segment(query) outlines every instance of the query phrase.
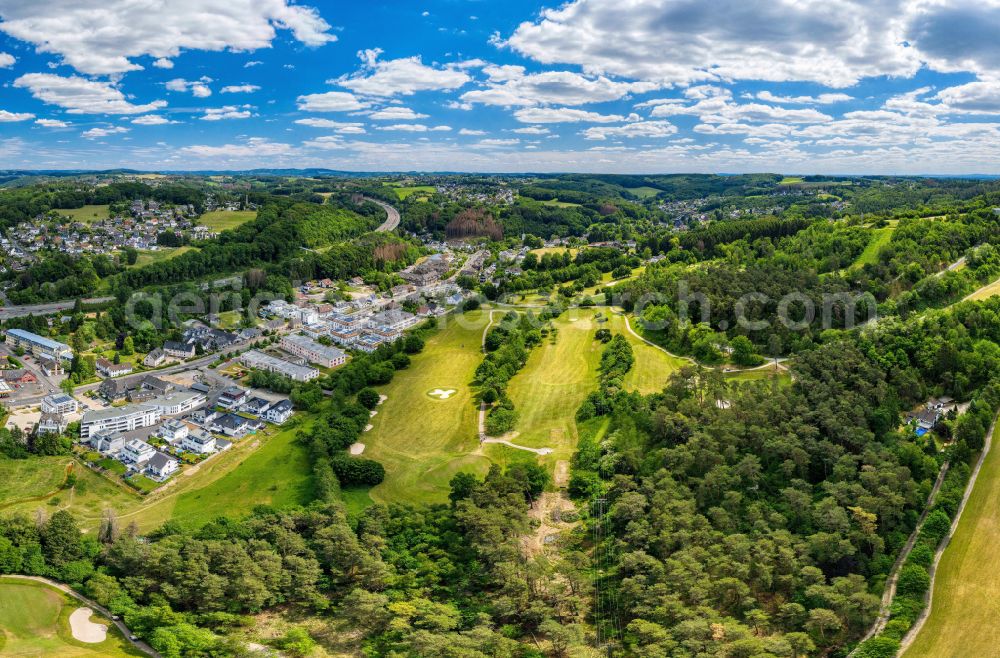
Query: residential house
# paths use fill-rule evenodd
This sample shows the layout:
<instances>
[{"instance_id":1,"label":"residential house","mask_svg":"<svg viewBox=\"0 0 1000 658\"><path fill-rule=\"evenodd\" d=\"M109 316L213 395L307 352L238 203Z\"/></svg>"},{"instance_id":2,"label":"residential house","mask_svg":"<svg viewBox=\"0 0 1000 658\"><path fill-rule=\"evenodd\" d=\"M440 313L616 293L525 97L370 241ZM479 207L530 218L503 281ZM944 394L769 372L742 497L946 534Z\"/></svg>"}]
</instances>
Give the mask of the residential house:
<instances>
[{"instance_id":1,"label":"residential house","mask_svg":"<svg viewBox=\"0 0 1000 658\"><path fill-rule=\"evenodd\" d=\"M189 343L174 341L166 341L163 346L163 352L169 356L181 359L188 359L195 356L196 349L194 343Z\"/></svg>"},{"instance_id":2,"label":"residential house","mask_svg":"<svg viewBox=\"0 0 1000 658\"><path fill-rule=\"evenodd\" d=\"M180 446L182 450L199 454L210 454L216 451L216 439L210 434L201 430L189 433L186 437L181 440Z\"/></svg>"},{"instance_id":3,"label":"residential house","mask_svg":"<svg viewBox=\"0 0 1000 658\"><path fill-rule=\"evenodd\" d=\"M228 410L236 409L244 405L249 400L249 395L246 390L236 386L231 386L222 391L217 401L217 405Z\"/></svg>"},{"instance_id":4,"label":"residential house","mask_svg":"<svg viewBox=\"0 0 1000 658\"><path fill-rule=\"evenodd\" d=\"M203 405L207 402L207 396L202 393L194 391L178 391L162 397L155 398L148 402L149 405L157 408L162 416L175 416L192 410Z\"/></svg>"},{"instance_id":5,"label":"residential house","mask_svg":"<svg viewBox=\"0 0 1000 658\"><path fill-rule=\"evenodd\" d=\"M125 432L155 425L160 419L160 412L154 407L141 404L134 404L121 407L116 407L86 412L81 420L80 435L82 439L87 439L95 432L103 430L113 432Z\"/></svg>"},{"instance_id":6,"label":"residential house","mask_svg":"<svg viewBox=\"0 0 1000 658\"><path fill-rule=\"evenodd\" d=\"M256 416L260 417L271 404L268 400L258 397L254 397L240 407L240 411Z\"/></svg>"},{"instance_id":7,"label":"residential house","mask_svg":"<svg viewBox=\"0 0 1000 658\"><path fill-rule=\"evenodd\" d=\"M157 429L156 434L170 444L175 445L187 437L190 432L189 426L185 423L176 419L166 419Z\"/></svg>"},{"instance_id":8,"label":"residential house","mask_svg":"<svg viewBox=\"0 0 1000 658\"><path fill-rule=\"evenodd\" d=\"M114 378L127 375L133 373L133 367L131 363L127 362L116 364L109 360L103 357L96 360L95 364L97 372L105 377Z\"/></svg>"},{"instance_id":9,"label":"residential house","mask_svg":"<svg viewBox=\"0 0 1000 658\"><path fill-rule=\"evenodd\" d=\"M143 360L144 366L153 368L158 367L164 363L167 359L167 354L162 348L155 348L149 352Z\"/></svg>"},{"instance_id":10,"label":"residential house","mask_svg":"<svg viewBox=\"0 0 1000 658\"><path fill-rule=\"evenodd\" d=\"M140 439L132 439L126 442L120 454L119 459L124 463L137 465L144 464L150 460L156 454L156 450L146 442Z\"/></svg>"},{"instance_id":11,"label":"residential house","mask_svg":"<svg viewBox=\"0 0 1000 658\"><path fill-rule=\"evenodd\" d=\"M293 414L293 406L291 402L285 398L268 407L264 413L263 418L267 421L276 424L281 424L288 420Z\"/></svg>"},{"instance_id":12,"label":"residential house","mask_svg":"<svg viewBox=\"0 0 1000 658\"><path fill-rule=\"evenodd\" d=\"M62 414L75 413L78 409L78 402L72 397L64 393L56 393L44 397L41 402L41 411L44 413L58 413Z\"/></svg>"},{"instance_id":13,"label":"residential house","mask_svg":"<svg viewBox=\"0 0 1000 658\"><path fill-rule=\"evenodd\" d=\"M283 337L280 343L280 347L291 354L304 358L309 361L329 368L339 366L346 362L346 354L341 350L335 347L323 345L307 337L298 335L288 335Z\"/></svg>"},{"instance_id":14,"label":"residential house","mask_svg":"<svg viewBox=\"0 0 1000 658\"><path fill-rule=\"evenodd\" d=\"M62 413L42 412L36 428L36 434L42 434L51 433L60 434L66 431L68 423Z\"/></svg>"},{"instance_id":15,"label":"residential house","mask_svg":"<svg viewBox=\"0 0 1000 658\"><path fill-rule=\"evenodd\" d=\"M107 455L117 455L124 448L125 442L125 438L123 434L104 431L100 431L89 437L89 444L96 450L102 454Z\"/></svg>"},{"instance_id":16,"label":"residential house","mask_svg":"<svg viewBox=\"0 0 1000 658\"><path fill-rule=\"evenodd\" d=\"M250 350L241 356L240 361L247 367L277 373L296 381L303 382L318 378L321 373L313 367L295 364L283 359L278 358L257 350Z\"/></svg>"},{"instance_id":17,"label":"residential house","mask_svg":"<svg viewBox=\"0 0 1000 658\"><path fill-rule=\"evenodd\" d=\"M259 426L254 421L232 413L227 413L219 416L212 421L211 428L213 432L221 433L230 437L242 437Z\"/></svg>"},{"instance_id":18,"label":"residential house","mask_svg":"<svg viewBox=\"0 0 1000 658\"><path fill-rule=\"evenodd\" d=\"M151 478L157 481L163 481L179 469L179 462L174 458L157 451L147 462L145 472Z\"/></svg>"}]
</instances>

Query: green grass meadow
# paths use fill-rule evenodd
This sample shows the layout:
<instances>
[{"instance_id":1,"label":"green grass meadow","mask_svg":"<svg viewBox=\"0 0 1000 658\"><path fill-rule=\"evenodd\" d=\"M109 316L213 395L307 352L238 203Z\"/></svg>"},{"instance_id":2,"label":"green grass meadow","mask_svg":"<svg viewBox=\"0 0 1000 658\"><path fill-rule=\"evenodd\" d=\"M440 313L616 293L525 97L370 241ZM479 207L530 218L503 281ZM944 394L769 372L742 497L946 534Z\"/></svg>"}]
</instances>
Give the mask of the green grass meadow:
<instances>
[{"instance_id":1,"label":"green grass meadow","mask_svg":"<svg viewBox=\"0 0 1000 658\"><path fill-rule=\"evenodd\" d=\"M213 231L220 232L232 229L256 218L257 212L252 211L213 211L204 213L198 221L198 223L206 226Z\"/></svg>"}]
</instances>

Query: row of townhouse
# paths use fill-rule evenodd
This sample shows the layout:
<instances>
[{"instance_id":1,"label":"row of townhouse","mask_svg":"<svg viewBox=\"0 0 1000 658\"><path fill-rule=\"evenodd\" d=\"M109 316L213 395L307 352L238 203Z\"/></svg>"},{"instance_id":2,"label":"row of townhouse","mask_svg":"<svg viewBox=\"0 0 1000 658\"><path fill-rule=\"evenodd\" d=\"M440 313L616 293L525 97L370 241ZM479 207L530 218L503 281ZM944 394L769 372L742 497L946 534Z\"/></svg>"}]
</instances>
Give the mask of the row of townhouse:
<instances>
[{"instance_id":1,"label":"row of townhouse","mask_svg":"<svg viewBox=\"0 0 1000 658\"><path fill-rule=\"evenodd\" d=\"M265 353L258 350L250 350L241 356L241 362L246 367L279 374L295 381L302 382L310 381L320 376L319 370L310 366L297 364Z\"/></svg>"}]
</instances>

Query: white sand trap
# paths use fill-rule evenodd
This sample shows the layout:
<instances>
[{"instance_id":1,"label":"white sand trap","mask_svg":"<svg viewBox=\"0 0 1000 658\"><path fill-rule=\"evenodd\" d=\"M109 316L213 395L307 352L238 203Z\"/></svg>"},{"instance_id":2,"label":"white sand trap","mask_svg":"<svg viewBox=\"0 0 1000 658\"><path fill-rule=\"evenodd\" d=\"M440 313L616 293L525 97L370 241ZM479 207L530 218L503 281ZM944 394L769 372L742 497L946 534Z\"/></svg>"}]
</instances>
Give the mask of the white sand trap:
<instances>
[{"instance_id":1,"label":"white sand trap","mask_svg":"<svg viewBox=\"0 0 1000 658\"><path fill-rule=\"evenodd\" d=\"M379 396L378 406L385 402L388 398L386 395L383 394Z\"/></svg>"},{"instance_id":2,"label":"white sand trap","mask_svg":"<svg viewBox=\"0 0 1000 658\"><path fill-rule=\"evenodd\" d=\"M428 396L429 395L440 400L446 400L453 396L453 395L458 392L454 389L444 389L438 388L428 392Z\"/></svg>"},{"instance_id":3,"label":"white sand trap","mask_svg":"<svg viewBox=\"0 0 1000 658\"><path fill-rule=\"evenodd\" d=\"M376 410L371 410L370 413L370 417L373 417L377 415L378 411Z\"/></svg>"},{"instance_id":4,"label":"white sand trap","mask_svg":"<svg viewBox=\"0 0 1000 658\"><path fill-rule=\"evenodd\" d=\"M357 442L350 445L349 450L351 455L359 455L363 453L366 447L364 443Z\"/></svg>"},{"instance_id":5,"label":"white sand trap","mask_svg":"<svg viewBox=\"0 0 1000 658\"><path fill-rule=\"evenodd\" d=\"M69 619L72 635L76 640L88 643L99 643L106 640L108 627L106 625L95 623L90 620L93 610L88 607L80 607L71 614Z\"/></svg>"},{"instance_id":6,"label":"white sand trap","mask_svg":"<svg viewBox=\"0 0 1000 658\"><path fill-rule=\"evenodd\" d=\"M570 317L569 322L576 322L577 320L577 318L571 318Z\"/></svg>"},{"instance_id":7,"label":"white sand trap","mask_svg":"<svg viewBox=\"0 0 1000 658\"><path fill-rule=\"evenodd\" d=\"M364 430L366 432L367 432L374 428L372 424L367 424Z\"/></svg>"}]
</instances>

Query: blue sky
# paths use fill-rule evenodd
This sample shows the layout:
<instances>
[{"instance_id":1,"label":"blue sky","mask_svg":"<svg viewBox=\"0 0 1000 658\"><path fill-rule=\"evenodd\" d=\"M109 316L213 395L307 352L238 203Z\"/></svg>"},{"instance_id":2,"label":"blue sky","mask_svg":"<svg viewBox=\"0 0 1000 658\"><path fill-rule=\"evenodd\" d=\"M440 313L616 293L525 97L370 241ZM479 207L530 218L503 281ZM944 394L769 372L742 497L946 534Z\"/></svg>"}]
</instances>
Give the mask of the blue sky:
<instances>
[{"instance_id":1,"label":"blue sky","mask_svg":"<svg viewBox=\"0 0 1000 658\"><path fill-rule=\"evenodd\" d=\"M906 173L927 174L1000 173L1000 47L1000 3L950 0L717 0L575 0L564 4L523 1L351 2L267 0L46 0L0 0L0 168L239 169L257 167L325 167L344 170L667 172Z\"/></svg>"}]
</instances>

